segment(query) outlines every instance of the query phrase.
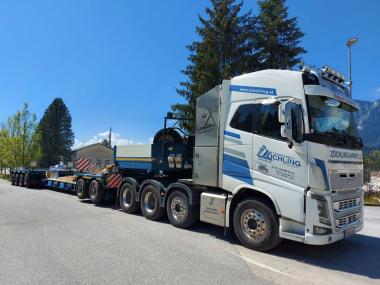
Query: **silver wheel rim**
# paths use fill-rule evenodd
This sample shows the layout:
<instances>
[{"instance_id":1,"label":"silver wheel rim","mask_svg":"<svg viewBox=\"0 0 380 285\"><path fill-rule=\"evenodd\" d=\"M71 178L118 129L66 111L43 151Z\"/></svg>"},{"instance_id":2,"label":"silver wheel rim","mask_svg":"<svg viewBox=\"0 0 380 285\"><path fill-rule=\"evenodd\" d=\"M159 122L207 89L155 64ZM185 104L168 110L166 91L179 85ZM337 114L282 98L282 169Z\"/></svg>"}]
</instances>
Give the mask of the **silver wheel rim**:
<instances>
[{"instance_id":1,"label":"silver wheel rim","mask_svg":"<svg viewBox=\"0 0 380 285\"><path fill-rule=\"evenodd\" d=\"M156 200L152 192L147 192L144 198L144 207L147 212L150 213L154 212L156 203Z\"/></svg>"},{"instance_id":2,"label":"silver wheel rim","mask_svg":"<svg viewBox=\"0 0 380 285\"><path fill-rule=\"evenodd\" d=\"M172 199L170 207L171 209L171 213L173 217L176 221L181 222L185 219L186 216L188 211L187 206L183 199L181 197L177 196L176 196Z\"/></svg>"},{"instance_id":3,"label":"silver wheel rim","mask_svg":"<svg viewBox=\"0 0 380 285\"><path fill-rule=\"evenodd\" d=\"M129 207L131 205L132 195L130 189L127 187L126 187L122 194L122 202L125 207Z\"/></svg>"},{"instance_id":4,"label":"silver wheel rim","mask_svg":"<svg viewBox=\"0 0 380 285\"><path fill-rule=\"evenodd\" d=\"M266 228L264 217L261 212L260 212L255 209L247 209L242 213L241 218L241 227L246 237L255 242L259 242L263 240L265 236Z\"/></svg>"},{"instance_id":5,"label":"silver wheel rim","mask_svg":"<svg viewBox=\"0 0 380 285\"><path fill-rule=\"evenodd\" d=\"M90 195L92 196L96 196L97 190L96 189L96 185L92 184L90 188Z\"/></svg>"},{"instance_id":6,"label":"silver wheel rim","mask_svg":"<svg viewBox=\"0 0 380 285\"><path fill-rule=\"evenodd\" d=\"M78 193L81 194L82 194L83 190L83 183L80 181L78 184Z\"/></svg>"}]
</instances>

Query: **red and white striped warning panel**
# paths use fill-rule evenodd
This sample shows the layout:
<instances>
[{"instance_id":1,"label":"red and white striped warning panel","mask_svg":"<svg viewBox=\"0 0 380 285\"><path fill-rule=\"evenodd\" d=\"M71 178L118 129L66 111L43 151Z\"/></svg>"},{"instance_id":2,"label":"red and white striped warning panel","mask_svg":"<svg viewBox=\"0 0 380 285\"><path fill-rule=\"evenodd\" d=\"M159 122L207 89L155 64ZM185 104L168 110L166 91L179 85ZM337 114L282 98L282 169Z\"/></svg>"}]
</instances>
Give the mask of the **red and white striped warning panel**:
<instances>
[{"instance_id":1,"label":"red and white striped warning panel","mask_svg":"<svg viewBox=\"0 0 380 285\"><path fill-rule=\"evenodd\" d=\"M120 185L122 179L122 175L120 174L109 174L107 178L107 186L110 188L118 188Z\"/></svg>"},{"instance_id":2,"label":"red and white striped warning panel","mask_svg":"<svg viewBox=\"0 0 380 285\"><path fill-rule=\"evenodd\" d=\"M81 158L83 159L79 159L76 163L76 167L77 171L82 171L86 169L90 166L90 161L87 159Z\"/></svg>"}]
</instances>

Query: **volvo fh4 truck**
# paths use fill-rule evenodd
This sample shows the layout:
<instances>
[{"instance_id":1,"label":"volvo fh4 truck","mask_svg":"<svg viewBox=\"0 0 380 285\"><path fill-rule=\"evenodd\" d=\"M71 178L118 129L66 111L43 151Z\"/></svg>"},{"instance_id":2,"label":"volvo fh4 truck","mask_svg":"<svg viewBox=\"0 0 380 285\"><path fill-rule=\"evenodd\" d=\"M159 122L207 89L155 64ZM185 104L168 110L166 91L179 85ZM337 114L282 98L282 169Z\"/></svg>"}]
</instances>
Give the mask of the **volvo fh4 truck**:
<instances>
[{"instance_id":1,"label":"volvo fh4 truck","mask_svg":"<svg viewBox=\"0 0 380 285\"><path fill-rule=\"evenodd\" d=\"M232 229L243 245L256 250L268 250L279 244L282 238L315 245L328 244L352 235L363 228L363 175L362 142L358 136L355 115L358 109L341 74L328 67L315 70L304 68L300 71L280 70L267 70L242 75L225 81L197 99L196 108L195 139L188 138L165 140L165 134L171 138L166 127L152 145L116 147L115 160L123 179L120 185L118 195L121 206L126 212L135 212L139 207L147 218L154 219L161 217L165 209L171 223L178 227L189 227L198 220Z\"/></svg>"}]
</instances>

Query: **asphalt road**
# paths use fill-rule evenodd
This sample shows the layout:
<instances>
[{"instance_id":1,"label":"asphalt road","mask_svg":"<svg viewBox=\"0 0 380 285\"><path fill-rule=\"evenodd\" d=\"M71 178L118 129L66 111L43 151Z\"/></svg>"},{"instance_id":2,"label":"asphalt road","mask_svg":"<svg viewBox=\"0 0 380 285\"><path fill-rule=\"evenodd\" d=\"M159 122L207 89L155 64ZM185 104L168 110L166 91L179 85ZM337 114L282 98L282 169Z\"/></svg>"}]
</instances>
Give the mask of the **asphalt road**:
<instances>
[{"instance_id":1,"label":"asphalt road","mask_svg":"<svg viewBox=\"0 0 380 285\"><path fill-rule=\"evenodd\" d=\"M66 193L41 189L29 189L12 186L6 181L0 179L0 284L158 284L306 284L380 284L380 207L365 207L365 230L346 240L323 247L310 246L288 241L283 242L280 247L268 253L255 252L240 246L231 234L225 236L222 228L201 223L191 230L176 229L165 220L154 222L146 220L141 214L129 215L115 209L112 204L101 207L77 200L76 196Z\"/></svg>"}]
</instances>

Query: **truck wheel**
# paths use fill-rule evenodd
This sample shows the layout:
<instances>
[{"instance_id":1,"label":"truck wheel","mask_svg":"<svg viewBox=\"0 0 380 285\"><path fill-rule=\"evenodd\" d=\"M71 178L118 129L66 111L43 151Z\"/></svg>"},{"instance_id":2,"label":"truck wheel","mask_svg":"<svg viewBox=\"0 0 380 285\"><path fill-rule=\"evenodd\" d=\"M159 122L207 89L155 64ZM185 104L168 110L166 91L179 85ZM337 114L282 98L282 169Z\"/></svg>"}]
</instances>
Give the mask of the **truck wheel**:
<instances>
[{"instance_id":1,"label":"truck wheel","mask_svg":"<svg viewBox=\"0 0 380 285\"><path fill-rule=\"evenodd\" d=\"M145 187L144 188L142 192L140 202L141 210L145 218L146 218L150 220L157 220L162 218L164 214L164 209L160 207L160 199L161 199L158 191L154 186L150 185L149 185Z\"/></svg>"},{"instance_id":2,"label":"truck wheel","mask_svg":"<svg viewBox=\"0 0 380 285\"><path fill-rule=\"evenodd\" d=\"M105 193L104 189L103 188L99 183L98 181L94 180L90 182L89 189L89 197L91 201L95 204L99 204L103 202L104 201Z\"/></svg>"},{"instance_id":3,"label":"truck wheel","mask_svg":"<svg viewBox=\"0 0 380 285\"><path fill-rule=\"evenodd\" d=\"M198 207L190 206L189 199L187 195L180 191L173 191L169 196L166 207L167 213L168 218L172 225L179 228L188 228L194 225L198 221L199 211Z\"/></svg>"},{"instance_id":4,"label":"truck wheel","mask_svg":"<svg viewBox=\"0 0 380 285\"><path fill-rule=\"evenodd\" d=\"M15 174L15 181L14 185L17 186L19 186L19 174Z\"/></svg>"},{"instance_id":5,"label":"truck wheel","mask_svg":"<svg viewBox=\"0 0 380 285\"><path fill-rule=\"evenodd\" d=\"M240 242L245 246L251 249L259 251L266 251L275 247L280 243L281 239L279 236L279 224L278 219L273 211L265 204L259 201L251 199L245 199L239 203L234 212L233 223L234 231Z\"/></svg>"},{"instance_id":6,"label":"truck wheel","mask_svg":"<svg viewBox=\"0 0 380 285\"><path fill-rule=\"evenodd\" d=\"M136 200L136 191L134 186L130 183L124 183L121 187L119 195L119 203L122 210L126 213L135 213L138 209L139 205L137 201Z\"/></svg>"},{"instance_id":7,"label":"truck wheel","mask_svg":"<svg viewBox=\"0 0 380 285\"><path fill-rule=\"evenodd\" d=\"M85 199L89 197L89 193L85 180L82 178L81 178L76 182L76 186L75 188L77 196L80 199Z\"/></svg>"}]
</instances>

